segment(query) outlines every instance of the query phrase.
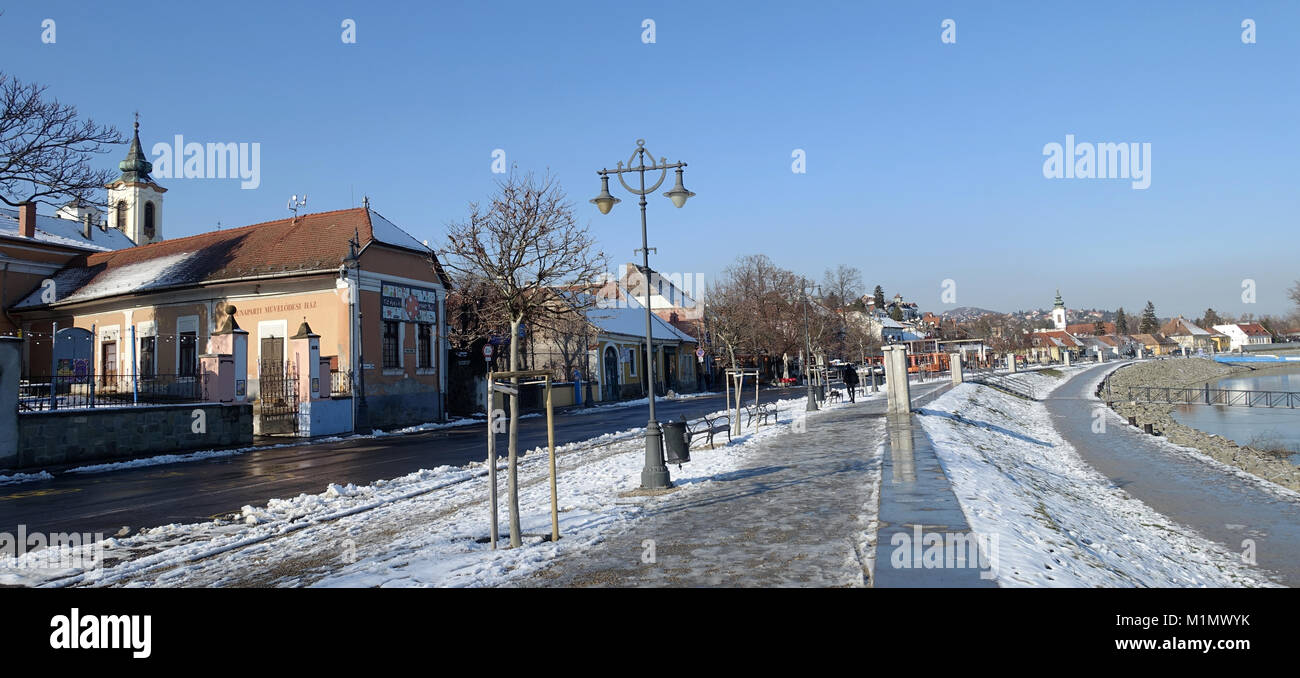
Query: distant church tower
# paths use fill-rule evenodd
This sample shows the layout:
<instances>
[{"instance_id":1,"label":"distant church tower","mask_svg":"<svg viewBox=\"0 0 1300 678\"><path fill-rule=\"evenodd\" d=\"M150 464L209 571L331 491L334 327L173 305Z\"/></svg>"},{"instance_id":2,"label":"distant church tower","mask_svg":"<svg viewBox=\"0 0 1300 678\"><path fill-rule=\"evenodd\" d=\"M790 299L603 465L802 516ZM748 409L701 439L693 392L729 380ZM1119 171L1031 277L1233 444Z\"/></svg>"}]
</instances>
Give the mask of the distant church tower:
<instances>
[{"instance_id":1,"label":"distant church tower","mask_svg":"<svg viewBox=\"0 0 1300 678\"><path fill-rule=\"evenodd\" d=\"M122 174L107 186L109 213L107 217L108 226L122 230L137 246L163 241L162 224L162 194L168 190L156 184L150 176L153 167L142 151L138 130L138 115L134 125L134 136L125 159L119 165Z\"/></svg>"},{"instance_id":2,"label":"distant church tower","mask_svg":"<svg viewBox=\"0 0 1300 678\"><path fill-rule=\"evenodd\" d=\"M1065 331L1067 327L1066 309L1058 288L1055 300L1054 307L1051 313L1051 316L1056 330L1061 331Z\"/></svg>"}]
</instances>

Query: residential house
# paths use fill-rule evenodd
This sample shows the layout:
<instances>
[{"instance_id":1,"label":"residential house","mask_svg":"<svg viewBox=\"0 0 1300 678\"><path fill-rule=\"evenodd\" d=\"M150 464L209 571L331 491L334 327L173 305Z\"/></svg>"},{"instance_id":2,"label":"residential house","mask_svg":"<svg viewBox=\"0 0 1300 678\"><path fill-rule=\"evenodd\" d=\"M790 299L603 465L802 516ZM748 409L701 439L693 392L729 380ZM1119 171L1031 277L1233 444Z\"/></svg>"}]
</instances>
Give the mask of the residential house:
<instances>
[{"instance_id":1,"label":"residential house","mask_svg":"<svg viewBox=\"0 0 1300 678\"><path fill-rule=\"evenodd\" d=\"M1194 353L1198 351L1214 351L1214 343L1210 332L1185 319L1181 315L1172 319L1161 328L1159 333L1176 342L1186 353Z\"/></svg>"},{"instance_id":2,"label":"residential house","mask_svg":"<svg viewBox=\"0 0 1300 678\"><path fill-rule=\"evenodd\" d=\"M1228 336L1230 340L1230 350L1237 351L1248 345L1267 344L1274 342L1272 336L1262 325L1255 323L1239 323L1235 324L1214 325L1214 329Z\"/></svg>"},{"instance_id":3,"label":"residential house","mask_svg":"<svg viewBox=\"0 0 1300 678\"><path fill-rule=\"evenodd\" d=\"M1146 353L1154 356L1167 355L1171 355L1180 349L1179 344L1158 333L1154 334L1139 333L1131 335L1132 337Z\"/></svg>"}]
</instances>

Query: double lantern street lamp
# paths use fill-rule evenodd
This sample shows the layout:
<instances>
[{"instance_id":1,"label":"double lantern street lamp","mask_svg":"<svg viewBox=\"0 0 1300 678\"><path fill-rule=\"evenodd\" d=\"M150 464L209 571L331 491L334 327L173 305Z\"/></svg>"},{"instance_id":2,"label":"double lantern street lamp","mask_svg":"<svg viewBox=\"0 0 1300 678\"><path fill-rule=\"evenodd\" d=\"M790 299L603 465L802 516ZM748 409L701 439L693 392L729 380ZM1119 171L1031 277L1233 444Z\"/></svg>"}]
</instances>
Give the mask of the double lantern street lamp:
<instances>
[{"instance_id":1,"label":"double lantern street lamp","mask_svg":"<svg viewBox=\"0 0 1300 678\"><path fill-rule=\"evenodd\" d=\"M812 367L813 363L808 316L808 290L809 286L805 278L801 282L801 293L803 297L805 340L805 360L801 368L803 369L806 388L806 411L819 411L812 381L813 373Z\"/></svg>"},{"instance_id":2,"label":"double lantern street lamp","mask_svg":"<svg viewBox=\"0 0 1300 678\"><path fill-rule=\"evenodd\" d=\"M684 162L668 163L665 156L657 163L645 148L644 139L638 139L636 149L630 157L626 167L621 160L614 170L602 169L597 172L601 179L601 190L598 196L590 201L603 214L608 214L620 200L609 192L609 175L614 174L625 189L640 198L642 247L636 251L643 255L643 262L640 268L645 295L646 355L646 374L648 387L649 415L645 438L646 444L645 463L642 473L641 489L665 489L672 486L664 458L662 432L655 415L655 361L652 340L652 315L650 297L650 270L648 258L649 252L646 227L646 195L658 189L666 178L668 169L676 169L676 186L663 194L671 200L675 207L681 208L694 193L683 186L683 169L688 165ZM638 173L639 187L630 186L622 176L628 173ZM646 172L662 172L653 186L646 187Z\"/></svg>"}]
</instances>

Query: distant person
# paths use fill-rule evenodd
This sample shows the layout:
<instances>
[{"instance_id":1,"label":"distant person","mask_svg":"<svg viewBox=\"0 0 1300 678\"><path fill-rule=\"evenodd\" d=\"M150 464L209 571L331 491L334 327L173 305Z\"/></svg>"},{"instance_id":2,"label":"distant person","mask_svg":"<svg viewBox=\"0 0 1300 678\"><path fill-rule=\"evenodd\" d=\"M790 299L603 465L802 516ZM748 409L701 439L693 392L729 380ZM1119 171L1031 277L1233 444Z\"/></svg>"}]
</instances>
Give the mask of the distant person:
<instances>
[{"instance_id":1,"label":"distant person","mask_svg":"<svg viewBox=\"0 0 1300 678\"><path fill-rule=\"evenodd\" d=\"M843 371L843 380L847 388L850 402L856 402L855 397L856 389L860 381L856 368L854 365L847 365Z\"/></svg>"}]
</instances>

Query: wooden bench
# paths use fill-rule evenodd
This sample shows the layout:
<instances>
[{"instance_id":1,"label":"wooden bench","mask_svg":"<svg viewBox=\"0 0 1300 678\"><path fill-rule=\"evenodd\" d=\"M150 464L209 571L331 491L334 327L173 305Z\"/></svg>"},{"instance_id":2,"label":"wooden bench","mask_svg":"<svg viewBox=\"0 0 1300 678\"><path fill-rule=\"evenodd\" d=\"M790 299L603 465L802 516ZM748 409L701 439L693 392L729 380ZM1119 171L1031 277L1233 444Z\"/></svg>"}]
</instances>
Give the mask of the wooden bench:
<instances>
[{"instance_id":1,"label":"wooden bench","mask_svg":"<svg viewBox=\"0 0 1300 678\"><path fill-rule=\"evenodd\" d=\"M747 416L746 426L752 424L755 419L758 419L760 425L766 424L768 419L777 420L777 411L774 405L767 403L744 406L744 410Z\"/></svg>"},{"instance_id":2,"label":"wooden bench","mask_svg":"<svg viewBox=\"0 0 1300 678\"><path fill-rule=\"evenodd\" d=\"M716 433L726 432L729 444L731 440L730 430L731 426L729 416L723 415L712 417L705 415L701 421L687 425L688 448L699 439L707 439L710 449L714 449L714 437Z\"/></svg>"}]
</instances>

